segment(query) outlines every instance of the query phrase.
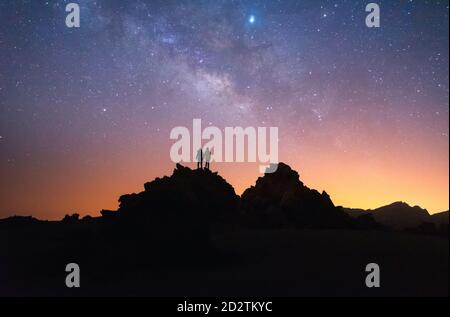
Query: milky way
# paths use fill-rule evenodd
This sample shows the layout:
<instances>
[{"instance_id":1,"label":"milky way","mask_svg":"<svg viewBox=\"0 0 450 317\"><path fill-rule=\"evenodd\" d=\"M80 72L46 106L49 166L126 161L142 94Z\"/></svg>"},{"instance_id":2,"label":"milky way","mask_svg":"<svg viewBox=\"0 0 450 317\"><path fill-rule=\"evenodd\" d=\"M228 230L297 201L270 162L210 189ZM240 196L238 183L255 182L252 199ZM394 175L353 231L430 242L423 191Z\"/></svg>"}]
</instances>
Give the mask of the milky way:
<instances>
[{"instance_id":1,"label":"milky way","mask_svg":"<svg viewBox=\"0 0 450 317\"><path fill-rule=\"evenodd\" d=\"M367 28L365 22L367 1L118 1L112 0L56 1L5 1L0 3L0 215L31 214L46 218L60 218L67 212L96 213L103 208L115 208L119 194L141 190L144 181L169 173L174 166L169 157L170 131L175 126L191 126L193 118L201 118L204 125L225 126L278 126L280 135L280 159L298 170L306 185L328 192L335 203L355 207L373 208L397 200L419 205L433 212L448 209L449 114L448 41L448 1L377 1L381 10L381 28ZM259 175L256 166L223 163L213 166L240 192L255 182ZM69 2L80 3L81 28L67 28L65 6Z\"/></svg>"}]
</instances>

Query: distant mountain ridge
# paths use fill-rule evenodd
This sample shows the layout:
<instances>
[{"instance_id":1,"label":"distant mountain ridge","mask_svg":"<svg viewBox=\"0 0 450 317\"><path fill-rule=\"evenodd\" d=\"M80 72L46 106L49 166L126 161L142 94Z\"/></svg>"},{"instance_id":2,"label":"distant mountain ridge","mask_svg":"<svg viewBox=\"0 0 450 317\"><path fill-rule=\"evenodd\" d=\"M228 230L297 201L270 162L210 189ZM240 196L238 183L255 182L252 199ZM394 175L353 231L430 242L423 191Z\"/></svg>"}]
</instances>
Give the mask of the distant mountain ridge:
<instances>
[{"instance_id":1,"label":"distant mountain ridge","mask_svg":"<svg viewBox=\"0 0 450 317\"><path fill-rule=\"evenodd\" d=\"M356 218L360 216L369 214L373 216L374 220L381 224L397 230L403 230L417 227L425 223L429 223L437 225L448 225L449 221L449 212L447 211L432 215L425 209L418 206L411 206L404 202L399 201L391 204L374 209L367 209L369 210L350 208L342 208L346 213L352 217Z\"/></svg>"},{"instance_id":2,"label":"distant mountain ridge","mask_svg":"<svg viewBox=\"0 0 450 317\"><path fill-rule=\"evenodd\" d=\"M449 210L437 213L436 213L432 215L431 216L433 220L433 224L434 223L437 225L448 225L449 223Z\"/></svg>"}]
</instances>

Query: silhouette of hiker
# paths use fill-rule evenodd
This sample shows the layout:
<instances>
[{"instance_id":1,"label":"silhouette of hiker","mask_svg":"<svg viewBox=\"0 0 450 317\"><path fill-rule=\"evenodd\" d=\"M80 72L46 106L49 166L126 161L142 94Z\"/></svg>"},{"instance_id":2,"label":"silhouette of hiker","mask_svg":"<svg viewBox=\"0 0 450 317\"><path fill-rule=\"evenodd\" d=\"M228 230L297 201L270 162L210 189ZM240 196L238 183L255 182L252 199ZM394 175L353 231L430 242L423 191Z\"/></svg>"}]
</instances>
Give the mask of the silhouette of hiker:
<instances>
[{"instance_id":1,"label":"silhouette of hiker","mask_svg":"<svg viewBox=\"0 0 450 317\"><path fill-rule=\"evenodd\" d=\"M203 167L203 153L201 147L197 152L196 158L197 162L197 169L202 169Z\"/></svg>"},{"instance_id":2,"label":"silhouette of hiker","mask_svg":"<svg viewBox=\"0 0 450 317\"><path fill-rule=\"evenodd\" d=\"M210 148L206 148L204 155L205 163L205 169L208 169L209 171L210 167L211 153L209 149Z\"/></svg>"}]
</instances>

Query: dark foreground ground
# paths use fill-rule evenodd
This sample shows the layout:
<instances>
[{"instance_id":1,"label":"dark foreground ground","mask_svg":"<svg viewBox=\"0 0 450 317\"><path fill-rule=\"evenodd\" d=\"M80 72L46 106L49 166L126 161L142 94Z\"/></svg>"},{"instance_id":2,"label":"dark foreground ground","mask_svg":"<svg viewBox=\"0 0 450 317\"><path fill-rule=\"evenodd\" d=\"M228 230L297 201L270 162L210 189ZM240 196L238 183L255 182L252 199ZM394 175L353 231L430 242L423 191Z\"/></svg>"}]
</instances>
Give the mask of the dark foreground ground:
<instances>
[{"instance_id":1,"label":"dark foreground ground","mask_svg":"<svg viewBox=\"0 0 450 317\"><path fill-rule=\"evenodd\" d=\"M387 232L329 230L282 230L247 231L211 235L210 247L204 249L193 246L172 252L170 249L156 252L152 246L141 252L147 252L145 261L135 260L136 247L129 245L121 245L119 240L106 247L107 243L91 236L89 240L67 242L71 230L59 231L50 237L38 233L46 229L0 230L0 296L48 296L107 296L131 295L157 296L448 296L449 272L449 238ZM65 285L65 265L71 262L79 263L81 270L81 289L68 289ZM379 264L381 269L381 289L369 289L365 287L365 265L372 262ZM56 242L47 247L49 238Z\"/></svg>"}]
</instances>

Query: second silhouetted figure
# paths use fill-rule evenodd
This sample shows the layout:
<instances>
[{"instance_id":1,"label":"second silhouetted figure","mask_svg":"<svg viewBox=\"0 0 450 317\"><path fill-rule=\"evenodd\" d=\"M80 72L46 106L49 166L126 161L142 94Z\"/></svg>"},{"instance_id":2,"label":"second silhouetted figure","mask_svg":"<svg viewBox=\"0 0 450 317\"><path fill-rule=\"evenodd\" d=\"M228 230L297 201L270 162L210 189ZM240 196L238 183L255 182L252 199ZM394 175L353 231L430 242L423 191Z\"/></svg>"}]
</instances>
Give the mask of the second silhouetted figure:
<instances>
[{"instance_id":1,"label":"second silhouetted figure","mask_svg":"<svg viewBox=\"0 0 450 317\"><path fill-rule=\"evenodd\" d=\"M204 155L205 165L205 169L210 169L211 153L209 148L206 148Z\"/></svg>"}]
</instances>

